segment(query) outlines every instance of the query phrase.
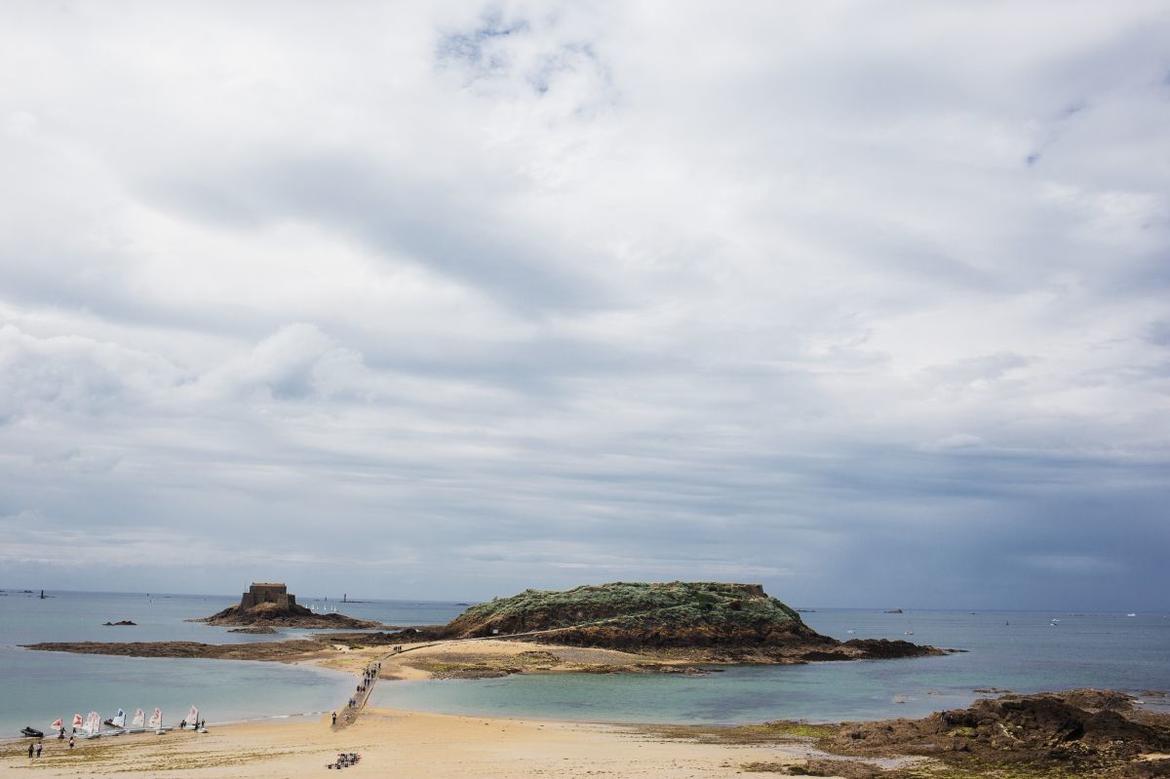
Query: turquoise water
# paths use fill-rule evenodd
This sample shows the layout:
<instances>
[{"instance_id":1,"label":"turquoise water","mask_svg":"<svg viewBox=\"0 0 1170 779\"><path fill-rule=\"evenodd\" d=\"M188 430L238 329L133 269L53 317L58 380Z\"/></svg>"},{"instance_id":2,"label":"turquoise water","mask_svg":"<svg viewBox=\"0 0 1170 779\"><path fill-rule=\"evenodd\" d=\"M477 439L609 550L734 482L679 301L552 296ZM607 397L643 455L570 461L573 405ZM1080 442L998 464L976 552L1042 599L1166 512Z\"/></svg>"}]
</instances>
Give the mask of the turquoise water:
<instances>
[{"instance_id":1,"label":"turquoise water","mask_svg":"<svg viewBox=\"0 0 1170 779\"><path fill-rule=\"evenodd\" d=\"M969 650L944 657L789 666L735 667L700 677L661 675L526 675L487 680L408 682L378 685L373 696L376 705L453 713L627 722L728 723L801 718L813 722L921 716L937 710L965 706L977 697L976 688L997 688L1025 692L1092 686L1137 691L1170 689L1170 620L1161 614L1126 615L1001 612L978 613L929 611L890 615L872 611L822 610L802 615L813 628L836 637L906 638L922 643Z\"/></svg>"},{"instance_id":2,"label":"turquoise water","mask_svg":"<svg viewBox=\"0 0 1170 779\"><path fill-rule=\"evenodd\" d=\"M210 723L329 711L347 698L353 686L352 677L343 673L272 663L237 661L109 657L23 650L18 645L43 641L153 641L176 640L222 643L288 639L311 631L291 631L266 636L230 633L227 629L184 620L214 613L238 599L219 596L53 592L44 600L24 594L10 592L0 597L0 738L14 736L26 724L45 731L57 716L68 722L73 714L95 710L107 717L120 707L126 710L162 708L167 725L176 724L194 704ZM464 608L456 604L391 601L345 604L344 613L394 624L443 624ZM126 619L139 623L133 627L105 627L101 623Z\"/></svg>"},{"instance_id":3,"label":"turquoise water","mask_svg":"<svg viewBox=\"0 0 1170 779\"><path fill-rule=\"evenodd\" d=\"M984 687L1031 691L1089 686L1134 690L1170 690L1170 618L1163 614L1091 614L917 611L894 615L867 610L820 610L802 615L813 628L838 638L901 638L969 651L944 657L780 667L735 667L700 677L660 675L526 675L494 680L381 683L373 695L377 705L455 713L634 722L742 722L784 718L829 721L918 715L966 704ZM162 707L171 725L197 704L211 723L331 710L348 696L353 682L349 675L272 663L129 658L27 651L17 645L41 641L130 641L187 640L217 643L285 639L310 631L286 631L270 637L238 634L185 619L211 614L237 600L230 596L58 593L44 600L12 592L0 597L0 736L13 736L27 723L44 730L54 718L95 710L105 715L124 709ZM344 605L346 614L402 625L445 623L463 610L465 603L372 601ZM135 620L137 627L103 627L102 621ZM302 603L323 604L323 599L301 598Z\"/></svg>"}]
</instances>

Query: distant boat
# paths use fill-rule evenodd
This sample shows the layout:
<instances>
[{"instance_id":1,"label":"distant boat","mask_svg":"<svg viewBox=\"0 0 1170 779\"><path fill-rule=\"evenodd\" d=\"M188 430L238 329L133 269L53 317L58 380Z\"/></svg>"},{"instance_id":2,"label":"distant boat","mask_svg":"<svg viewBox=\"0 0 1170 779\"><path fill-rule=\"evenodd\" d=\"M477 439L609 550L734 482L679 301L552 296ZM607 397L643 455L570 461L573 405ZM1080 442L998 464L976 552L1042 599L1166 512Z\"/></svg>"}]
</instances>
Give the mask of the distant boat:
<instances>
[{"instance_id":1,"label":"distant boat","mask_svg":"<svg viewBox=\"0 0 1170 779\"><path fill-rule=\"evenodd\" d=\"M1135 617L1137 616L1136 613L1129 613L1125 616L1130 617Z\"/></svg>"},{"instance_id":2,"label":"distant boat","mask_svg":"<svg viewBox=\"0 0 1170 779\"><path fill-rule=\"evenodd\" d=\"M884 613L891 614L900 614L904 611L900 608L896 608L894 609L888 609L884 611Z\"/></svg>"}]
</instances>

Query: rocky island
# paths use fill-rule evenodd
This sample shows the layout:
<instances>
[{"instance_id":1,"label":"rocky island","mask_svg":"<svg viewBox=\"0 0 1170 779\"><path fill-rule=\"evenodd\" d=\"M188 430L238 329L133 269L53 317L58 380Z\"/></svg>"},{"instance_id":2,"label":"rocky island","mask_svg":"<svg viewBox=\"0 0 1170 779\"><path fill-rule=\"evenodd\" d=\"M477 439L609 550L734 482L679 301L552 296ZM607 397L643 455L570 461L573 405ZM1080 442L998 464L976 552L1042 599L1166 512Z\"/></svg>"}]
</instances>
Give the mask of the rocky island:
<instances>
[{"instance_id":1,"label":"rocky island","mask_svg":"<svg viewBox=\"0 0 1170 779\"><path fill-rule=\"evenodd\" d=\"M547 641L565 645L641 651L690 649L713 661L752 662L797 662L905 657L941 654L945 651L904 641L859 639L843 642L818 633L804 623L796 610L767 595L761 585L707 582L617 583L586 585L563 591L527 590L517 595L474 605L442 629L425 631L436 638L464 639L511 636L517 639Z\"/></svg>"},{"instance_id":2,"label":"rocky island","mask_svg":"<svg viewBox=\"0 0 1170 779\"><path fill-rule=\"evenodd\" d=\"M295 595L288 593L285 583L274 582L252 582L248 592L243 593L240 603L208 617L192 620L214 625L256 628L292 627L307 628L360 629L382 627L381 623L354 618L338 613L318 614L303 606L296 604Z\"/></svg>"},{"instance_id":3,"label":"rocky island","mask_svg":"<svg viewBox=\"0 0 1170 779\"><path fill-rule=\"evenodd\" d=\"M705 582L634 583L619 582L560 591L527 590L517 595L471 606L449 624L359 633L330 632L296 640L223 645L190 642L118 643L86 642L33 644L30 649L139 656L219 658L314 662L339 668L386 655L392 646L404 650L386 657L382 676L402 678L477 678L527 672L696 672L699 665L740 663L783 664L931 656L949 651L899 640L857 639L843 642L810 629L795 610L764 592L761 585ZM262 589L273 585L257 585L240 603L205 620L211 623L251 626L352 627L342 615L305 615L286 592Z\"/></svg>"}]
</instances>

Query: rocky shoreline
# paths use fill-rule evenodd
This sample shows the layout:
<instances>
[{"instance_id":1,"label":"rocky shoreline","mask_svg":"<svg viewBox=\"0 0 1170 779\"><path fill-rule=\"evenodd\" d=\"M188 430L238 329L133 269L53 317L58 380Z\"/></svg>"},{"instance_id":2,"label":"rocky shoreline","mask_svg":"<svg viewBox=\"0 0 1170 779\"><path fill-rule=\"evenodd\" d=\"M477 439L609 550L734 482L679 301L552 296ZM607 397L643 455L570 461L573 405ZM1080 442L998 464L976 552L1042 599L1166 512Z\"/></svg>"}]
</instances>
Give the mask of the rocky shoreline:
<instances>
[{"instance_id":1,"label":"rocky shoreline","mask_svg":"<svg viewBox=\"0 0 1170 779\"><path fill-rule=\"evenodd\" d=\"M651 726L643 731L661 737L731 744L804 742L817 750L801 763L757 763L741 766L747 772L808 776L831 776L849 779L915 779L919 778L962 779L993 776L1015 779L1055 779L1059 777L1099 777L1103 779L1141 779L1170 776L1170 714L1144 708L1138 697L1117 691L1083 689L1056 693L1012 694L978 700L968 708L939 712L918 720L902 719L817 725L799 722L775 722L742 726ZM881 761L892 759L899 761L894 767Z\"/></svg>"}]
</instances>

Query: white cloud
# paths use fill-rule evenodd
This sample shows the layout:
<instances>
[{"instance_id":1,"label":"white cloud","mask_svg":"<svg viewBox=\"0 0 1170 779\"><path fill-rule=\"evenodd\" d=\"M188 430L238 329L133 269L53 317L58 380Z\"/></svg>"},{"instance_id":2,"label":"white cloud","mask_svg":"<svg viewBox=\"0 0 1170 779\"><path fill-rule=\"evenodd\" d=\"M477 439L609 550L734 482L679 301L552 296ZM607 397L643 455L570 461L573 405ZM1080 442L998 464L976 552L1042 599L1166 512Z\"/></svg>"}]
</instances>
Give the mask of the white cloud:
<instances>
[{"instance_id":1,"label":"white cloud","mask_svg":"<svg viewBox=\"0 0 1170 779\"><path fill-rule=\"evenodd\" d=\"M895 566L908 526L941 557L989 569L1044 552L1071 531L1087 550L1122 523L1131 539L1154 533L1166 497L1170 214L1164 148L1170 113L1165 15L1157 2L1111 4L948 6L921 3L881 9L862 3L698 5L521 3L334 7L256 3L227 16L211 5L16 3L0 14L0 312L0 515L36 514L95 530L74 540L76 578L115 560L100 534L143 522L219 560L234 544L270 550L292 574L331 560L366 569L390 560L402 574L362 580L380 594L438 595L426 574L460 548L529 550L523 569L470 562L447 573L446 592L460 598L572 578L763 577L798 597L848 602L873 553ZM1100 593L1082 566L1047 566L1069 598ZM1139 582L1155 576L1137 539L1115 554ZM890 603L922 588L880 567ZM245 580L255 559L244 554L221 570ZM5 560L34 559L12 540Z\"/></svg>"}]
</instances>

